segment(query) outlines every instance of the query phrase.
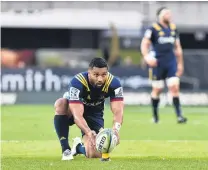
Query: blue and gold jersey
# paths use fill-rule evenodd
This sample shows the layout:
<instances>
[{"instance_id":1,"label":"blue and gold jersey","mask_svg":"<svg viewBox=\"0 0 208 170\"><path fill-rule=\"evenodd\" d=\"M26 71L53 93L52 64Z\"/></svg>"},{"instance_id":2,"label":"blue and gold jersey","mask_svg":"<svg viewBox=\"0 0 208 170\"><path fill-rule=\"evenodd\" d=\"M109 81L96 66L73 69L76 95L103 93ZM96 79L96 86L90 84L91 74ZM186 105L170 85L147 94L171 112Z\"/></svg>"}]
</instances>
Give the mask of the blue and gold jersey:
<instances>
[{"instance_id":1,"label":"blue and gold jersey","mask_svg":"<svg viewBox=\"0 0 208 170\"><path fill-rule=\"evenodd\" d=\"M156 57L157 58L159 63L161 63L165 62L165 63L173 61L174 63L176 60L176 58L174 53L175 43L176 39L179 39L179 35L175 24L171 23L167 28L163 27L162 25L158 23L154 23L151 27L146 30L144 37L150 39L152 43L152 47Z\"/></svg>"},{"instance_id":2,"label":"blue and gold jersey","mask_svg":"<svg viewBox=\"0 0 208 170\"><path fill-rule=\"evenodd\" d=\"M104 109L104 103L106 98L110 97L111 102L112 101L119 100L123 100L123 88L122 90L121 84L118 78L114 77L112 74L108 73L106 82L105 83L102 87L98 88L99 87L95 87L89 83L88 76L88 72L84 72L76 75L74 77L71 81L69 85L69 89L67 97L69 103L83 103L86 111L86 109L93 112L102 112Z\"/></svg>"}]
</instances>

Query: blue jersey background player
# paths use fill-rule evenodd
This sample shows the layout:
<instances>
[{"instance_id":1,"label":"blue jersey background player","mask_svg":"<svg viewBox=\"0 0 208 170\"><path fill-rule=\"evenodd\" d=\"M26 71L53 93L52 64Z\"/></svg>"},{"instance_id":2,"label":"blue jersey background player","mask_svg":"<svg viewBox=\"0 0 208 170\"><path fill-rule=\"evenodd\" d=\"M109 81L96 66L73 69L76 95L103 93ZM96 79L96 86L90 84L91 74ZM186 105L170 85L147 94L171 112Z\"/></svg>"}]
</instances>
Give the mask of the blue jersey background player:
<instances>
[{"instance_id":1,"label":"blue jersey background player","mask_svg":"<svg viewBox=\"0 0 208 170\"><path fill-rule=\"evenodd\" d=\"M110 97L110 103L113 114L113 129L119 140L119 132L123 119L123 90L120 83L119 79L115 77L108 72L108 67L106 61L102 58L95 58L90 62L88 71L75 75L69 84L69 90L64 94L63 98L59 98L55 103L55 111L54 124L62 149L62 160L72 160L74 155L79 154L83 154L90 158L98 158L102 157L104 160L108 160L109 156L104 154L102 155L96 151L95 146L95 137L98 132L104 127L104 121L103 117L104 111L104 103L106 98ZM69 131L69 126L73 126L71 125L76 124L81 130L83 138L84 146L82 143L80 138L75 138L74 143L72 149L69 145L68 139Z\"/></svg>"},{"instance_id":2,"label":"blue jersey background player","mask_svg":"<svg viewBox=\"0 0 208 170\"><path fill-rule=\"evenodd\" d=\"M159 95L164 87L164 80L167 80L167 84L169 91L173 98L173 103L177 115L178 123L184 123L188 120L182 116L182 114L179 97L179 84L180 86L179 78L183 72L183 55L181 46L178 32L175 24L171 23L171 12L168 8L164 7L158 10L157 15L158 21L154 23L151 27L146 30L144 37L141 44L141 51L144 59L150 68L149 71L150 78L152 79L152 93L151 93L153 113L154 123L158 123L159 120L158 113ZM152 50L150 53L150 48L152 45Z\"/></svg>"}]
</instances>

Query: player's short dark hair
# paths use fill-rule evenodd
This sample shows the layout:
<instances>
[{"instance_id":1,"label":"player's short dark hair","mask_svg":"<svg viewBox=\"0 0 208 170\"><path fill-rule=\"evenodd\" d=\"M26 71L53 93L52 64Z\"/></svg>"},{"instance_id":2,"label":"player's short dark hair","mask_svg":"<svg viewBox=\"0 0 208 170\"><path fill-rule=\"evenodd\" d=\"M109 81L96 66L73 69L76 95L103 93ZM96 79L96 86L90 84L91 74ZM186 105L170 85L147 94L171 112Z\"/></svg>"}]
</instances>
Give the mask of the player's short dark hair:
<instances>
[{"instance_id":1,"label":"player's short dark hair","mask_svg":"<svg viewBox=\"0 0 208 170\"><path fill-rule=\"evenodd\" d=\"M169 8L166 7L162 7L158 9L156 15L159 16L162 10L167 9Z\"/></svg>"},{"instance_id":2,"label":"player's short dark hair","mask_svg":"<svg viewBox=\"0 0 208 170\"><path fill-rule=\"evenodd\" d=\"M89 68L97 67L100 68L105 68L105 66L108 70L108 65L105 59L100 57L96 58L93 58L90 63L89 66Z\"/></svg>"}]
</instances>

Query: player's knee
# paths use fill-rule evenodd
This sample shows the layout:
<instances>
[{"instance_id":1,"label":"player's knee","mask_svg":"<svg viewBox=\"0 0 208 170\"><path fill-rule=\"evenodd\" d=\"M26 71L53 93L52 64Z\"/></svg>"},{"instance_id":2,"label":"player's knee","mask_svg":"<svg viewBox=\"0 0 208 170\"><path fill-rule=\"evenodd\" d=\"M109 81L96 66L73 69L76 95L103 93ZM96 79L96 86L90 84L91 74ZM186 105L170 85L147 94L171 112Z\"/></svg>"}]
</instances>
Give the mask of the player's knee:
<instances>
[{"instance_id":1,"label":"player's knee","mask_svg":"<svg viewBox=\"0 0 208 170\"><path fill-rule=\"evenodd\" d=\"M163 89L161 88L156 88L152 90L157 94L160 94L161 93Z\"/></svg>"},{"instance_id":2,"label":"player's knee","mask_svg":"<svg viewBox=\"0 0 208 170\"><path fill-rule=\"evenodd\" d=\"M174 86L170 86L169 89L170 92L173 97L180 95L179 94L179 86L177 85L172 85Z\"/></svg>"},{"instance_id":3,"label":"player's knee","mask_svg":"<svg viewBox=\"0 0 208 170\"><path fill-rule=\"evenodd\" d=\"M153 88L151 95L153 98L159 97L159 96L163 89L161 88Z\"/></svg>"},{"instance_id":4,"label":"player's knee","mask_svg":"<svg viewBox=\"0 0 208 170\"><path fill-rule=\"evenodd\" d=\"M164 81L162 80L155 80L153 81L152 82L152 89L153 87L152 93L152 97L159 97L160 94L164 87Z\"/></svg>"},{"instance_id":5,"label":"player's knee","mask_svg":"<svg viewBox=\"0 0 208 170\"><path fill-rule=\"evenodd\" d=\"M174 85L170 87L169 86L170 91L174 92L178 92L179 90L179 89L178 85Z\"/></svg>"},{"instance_id":6,"label":"player's knee","mask_svg":"<svg viewBox=\"0 0 208 170\"><path fill-rule=\"evenodd\" d=\"M172 77L168 79L167 82L167 86L168 84L169 91L173 97L180 95L179 94L180 79L177 77Z\"/></svg>"},{"instance_id":7,"label":"player's knee","mask_svg":"<svg viewBox=\"0 0 208 170\"><path fill-rule=\"evenodd\" d=\"M180 83L180 79L177 77L170 77L169 79L168 77L167 84L167 85L169 88L173 87L177 88L175 87L179 87Z\"/></svg>"},{"instance_id":8,"label":"player's knee","mask_svg":"<svg viewBox=\"0 0 208 170\"><path fill-rule=\"evenodd\" d=\"M54 106L55 110L55 114L59 115L63 115L67 114L68 107L68 103L67 99L61 98L60 98L56 100Z\"/></svg>"}]
</instances>

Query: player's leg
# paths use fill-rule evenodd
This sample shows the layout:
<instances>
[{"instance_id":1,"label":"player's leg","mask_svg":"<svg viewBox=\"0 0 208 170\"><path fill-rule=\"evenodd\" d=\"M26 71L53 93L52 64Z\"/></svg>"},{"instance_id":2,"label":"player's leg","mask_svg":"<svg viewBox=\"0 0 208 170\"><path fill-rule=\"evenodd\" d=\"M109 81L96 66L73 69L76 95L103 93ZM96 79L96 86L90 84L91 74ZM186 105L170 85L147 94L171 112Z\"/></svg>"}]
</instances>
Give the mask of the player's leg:
<instances>
[{"instance_id":1,"label":"player's leg","mask_svg":"<svg viewBox=\"0 0 208 170\"><path fill-rule=\"evenodd\" d=\"M101 158L101 153L99 153L93 145L92 147L87 136L85 135L84 134L83 139L86 152L86 157L89 158Z\"/></svg>"},{"instance_id":2,"label":"player's leg","mask_svg":"<svg viewBox=\"0 0 208 170\"><path fill-rule=\"evenodd\" d=\"M153 113L153 118L155 123L158 123L159 121L158 108L160 100L160 97L159 97L162 90L163 89L162 84L164 84L163 80L158 80L160 81L154 81L153 83L151 95L151 101Z\"/></svg>"},{"instance_id":3,"label":"player's leg","mask_svg":"<svg viewBox=\"0 0 208 170\"><path fill-rule=\"evenodd\" d=\"M153 81L152 79L152 85L151 100L153 115L153 119L155 123L158 123L159 120L158 109L159 104L160 100L160 94L164 87L164 81L162 79L162 74L161 70L158 69L160 68L154 68L153 70L153 74L151 77L151 72L150 75L150 79L152 76Z\"/></svg>"},{"instance_id":4,"label":"player's leg","mask_svg":"<svg viewBox=\"0 0 208 170\"><path fill-rule=\"evenodd\" d=\"M97 151L95 147L91 146L91 144L87 136L82 132L84 145L84 148L82 144L77 145L77 153L81 153L85 155L88 158L101 158L101 154ZM93 130L98 134L100 130L104 127L104 121L102 117L101 115L101 117L97 118L90 116L85 116L85 119L87 123L91 130ZM85 148L85 153L84 151ZM102 115L102 113L100 114Z\"/></svg>"},{"instance_id":5,"label":"player's leg","mask_svg":"<svg viewBox=\"0 0 208 170\"><path fill-rule=\"evenodd\" d=\"M86 150L81 138L79 137L77 137L72 140L74 140L72 148L72 155L75 156L78 154L82 154L86 156Z\"/></svg>"},{"instance_id":6,"label":"player's leg","mask_svg":"<svg viewBox=\"0 0 208 170\"><path fill-rule=\"evenodd\" d=\"M84 133L83 135L83 142L82 144L81 138L77 137L74 139L74 143L72 149L72 153L75 157L78 154L82 154L86 156L88 158L100 158L101 156L101 154L97 152L95 148L91 146L88 138Z\"/></svg>"},{"instance_id":7,"label":"player's leg","mask_svg":"<svg viewBox=\"0 0 208 170\"><path fill-rule=\"evenodd\" d=\"M87 136L82 132L81 131L83 139L83 144L81 138L77 137L74 140L73 146L72 149L72 153L75 157L78 154L82 154L86 156L88 158L100 158L101 156L101 154L97 152L97 151L94 146L93 148L90 144L91 144ZM98 133L101 128L103 127L104 123L103 119L97 119L87 116L85 117L84 117L87 123L90 128L90 129L95 131L95 133Z\"/></svg>"},{"instance_id":8,"label":"player's leg","mask_svg":"<svg viewBox=\"0 0 208 170\"><path fill-rule=\"evenodd\" d=\"M62 148L63 158L61 159L65 160L69 160L73 159L73 156L71 154L71 149L69 145L68 139L69 131L69 127L70 123L71 125L73 124L72 115L69 110L68 107L68 103L67 99L63 98L58 98L60 99L57 99L54 105L55 109L54 123L55 129L61 145ZM70 122L71 120L71 124Z\"/></svg>"},{"instance_id":9,"label":"player's leg","mask_svg":"<svg viewBox=\"0 0 208 170\"><path fill-rule=\"evenodd\" d=\"M100 156L97 156L95 148L93 148L90 144L88 137L82 133L83 135L83 144L81 138L77 137L74 140L73 146L72 149L72 155L75 156L78 154L82 154L86 156L88 158L96 158Z\"/></svg>"},{"instance_id":10,"label":"player's leg","mask_svg":"<svg viewBox=\"0 0 208 170\"><path fill-rule=\"evenodd\" d=\"M167 80L167 85L170 93L172 97L173 105L175 109L176 114L178 119L178 123L184 123L188 120L182 116L182 111L181 107L179 93L180 95L180 81L179 77L177 77L175 76L176 70L176 66L172 66L174 67L170 67L169 70L168 76L169 78Z\"/></svg>"}]
</instances>

